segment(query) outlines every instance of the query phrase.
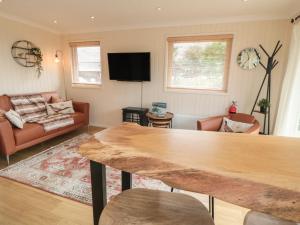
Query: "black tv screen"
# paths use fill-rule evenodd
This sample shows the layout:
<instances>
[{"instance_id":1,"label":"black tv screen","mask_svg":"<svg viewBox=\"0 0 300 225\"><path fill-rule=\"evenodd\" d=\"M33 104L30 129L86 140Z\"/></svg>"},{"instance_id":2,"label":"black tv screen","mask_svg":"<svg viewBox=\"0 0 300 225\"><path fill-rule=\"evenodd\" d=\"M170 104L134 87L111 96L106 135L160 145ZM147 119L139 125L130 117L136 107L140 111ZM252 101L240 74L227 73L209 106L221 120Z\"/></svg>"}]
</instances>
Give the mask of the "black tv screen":
<instances>
[{"instance_id":1,"label":"black tv screen","mask_svg":"<svg viewBox=\"0 0 300 225\"><path fill-rule=\"evenodd\" d=\"M109 75L111 80L126 81L150 81L150 52L142 52L140 53L108 53Z\"/></svg>"}]
</instances>

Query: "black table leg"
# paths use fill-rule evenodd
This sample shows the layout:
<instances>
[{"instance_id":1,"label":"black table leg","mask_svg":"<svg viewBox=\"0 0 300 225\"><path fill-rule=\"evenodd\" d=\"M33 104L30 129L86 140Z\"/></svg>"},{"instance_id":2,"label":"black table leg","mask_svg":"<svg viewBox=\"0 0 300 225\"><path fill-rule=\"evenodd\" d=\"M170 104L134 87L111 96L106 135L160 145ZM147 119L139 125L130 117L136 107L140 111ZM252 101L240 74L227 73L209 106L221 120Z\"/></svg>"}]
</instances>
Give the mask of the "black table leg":
<instances>
[{"instance_id":1,"label":"black table leg","mask_svg":"<svg viewBox=\"0 0 300 225\"><path fill-rule=\"evenodd\" d=\"M214 213L215 209L214 211L214 197L213 196L209 196L209 212L210 212L213 219L214 219L214 215L215 217Z\"/></svg>"},{"instance_id":2,"label":"black table leg","mask_svg":"<svg viewBox=\"0 0 300 225\"><path fill-rule=\"evenodd\" d=\"M122 172L122 191L124 191L132 188L132 175L130 173L123 171Z\"/></svg>"},{"instance_id":3,"label":"black table leg","mask_svg":"<svg viewBox=\"0 0 300 225\"><path fill-rule=\"evenodd\" d=\"M98 225L101 213L105 206L107 202L106 189L106 170L105 165L102 164L94 161L90 161L91 178L92 192L93 213L93 215L94 225Z\"/></svg>"}]
</instances>

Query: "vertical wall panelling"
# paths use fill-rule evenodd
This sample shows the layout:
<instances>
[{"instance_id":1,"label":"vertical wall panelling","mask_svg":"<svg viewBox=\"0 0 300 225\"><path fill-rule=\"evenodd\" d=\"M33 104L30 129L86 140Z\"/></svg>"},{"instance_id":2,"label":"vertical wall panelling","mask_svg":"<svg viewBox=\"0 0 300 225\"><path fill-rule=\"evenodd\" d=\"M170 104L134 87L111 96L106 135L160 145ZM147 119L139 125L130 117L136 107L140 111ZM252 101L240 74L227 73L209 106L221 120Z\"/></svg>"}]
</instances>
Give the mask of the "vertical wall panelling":
<instances>
[{"instance_id":1,"label":"vertical wall panelling","mask_svg":"<svg viewBox=\"0 0 300 225\"><path fill-rule=\"evenodd\" d=\"M0 94L6 94L29 93L48 91L59 91L63 96L64 94L63 73L62 64L58 64L54 63L54 54L57 49L62 49L62 39L60 35L56 34L37 28L18 22L17 22L0 17ZM40 78L38 78L35 68L26 68L19 65L14 61L11 55L11 47L14 42L20 40L27 40L32 42L37 46L41 48L43 55L43 66L44 70Z\"/></svg>"},{"instance_id":2,"label":"vertical wall panelling","mask_svg":"<svg viewBox=\"0 0 300 225\"><path fill-rule=\"evenodd\" d=\"M182 128L195 128L195 119L225 113L232 100L238 100L239 111L249 113L264 75L264 70L259 67L252 71L246 71L239 68L236 62L236 58L240 50L249 47L258 47L260 43L268 50L273 48L277 41L281 40L284 46L277 57L280 63L274 72L272 82L272 123L273 123L283 76L285 71L286 63L291 31L291 23L287 20L274 20L272 21L259 21L223 24L204 24L196 26L192 26L157 28L115 31L81 34L64 35L64 49L66 65L66 86L69 97L91 103L91 123L95 125L104 126L110 126L115 125L121 122L121 108L125 106L140 106L140 83L110 81L108 73L107 56L107 52L146 51L150 51L152 55L151 68L152 73L151 82L144 82L144 105L150 107L153 101L164 101L168 103L168 109L175 114L175 126ZM166 92L164 88L165 64L166 36L185 35L220 34L229 33L234 34L234 38L229 80L229 88L228 93L222 94L196 93L182 93ZM74 88L71 86L70 57L69 42L76 40L100 40L101 44L103 68L103 85L98 89L90 89Z\"/></svg>"}]
</instances>

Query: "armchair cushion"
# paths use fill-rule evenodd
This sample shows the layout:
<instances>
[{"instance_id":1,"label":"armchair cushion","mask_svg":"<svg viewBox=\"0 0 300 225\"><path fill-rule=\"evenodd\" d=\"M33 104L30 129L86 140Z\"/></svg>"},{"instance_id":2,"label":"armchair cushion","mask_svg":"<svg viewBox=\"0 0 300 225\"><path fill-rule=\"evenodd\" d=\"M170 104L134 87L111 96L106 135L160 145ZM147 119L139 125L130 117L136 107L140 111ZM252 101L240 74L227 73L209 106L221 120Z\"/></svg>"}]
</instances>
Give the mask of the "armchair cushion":
<instances>
[{"instance_id":1,"label":"armchair cushion","mask_svg":"<svg viewBox=\"0 0 300 225\"><path fill-rule=\"evenodd\" d=\"M229 132L240 133L244 133L248 131L253 125L253 124L239 122L231 120L225 117L223 118L223 122L220 130L218 131L223 132Z\"/></svg>"}]
</instances>

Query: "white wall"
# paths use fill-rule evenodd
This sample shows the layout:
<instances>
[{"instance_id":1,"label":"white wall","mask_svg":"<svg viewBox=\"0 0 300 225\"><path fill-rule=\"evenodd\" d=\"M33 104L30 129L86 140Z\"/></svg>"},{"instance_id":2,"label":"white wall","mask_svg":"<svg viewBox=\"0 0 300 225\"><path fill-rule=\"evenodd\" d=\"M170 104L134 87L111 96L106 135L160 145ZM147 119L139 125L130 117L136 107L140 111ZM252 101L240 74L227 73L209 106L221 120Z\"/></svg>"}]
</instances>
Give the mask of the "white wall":
<instances>
[{"instance_id":1,"label":"white wall","mask_svg":"<svg viewBox=\"0 0 300 225\"><path fill-rule=\"evenodd\" d=\"M280 62L279 66L275 69L272 80L272 123L278 103L278 97L280 93L281 83L284 74L291 31L291 26L289 21L285 20L279 21L270 21L248 22L225 24L209 24L196 26L192 26L161 28L130 30L103 32L99 33L77 34L68 35L64 37L65 67L67 83L66 85L68 97L78 100L89 102L91 103L91 124L105 127L115 125L121 122L121 108L128 106L140 106L140 84L127 82L110 81L108 73L107 56L107 52L121 52L150 51L152 56L151 63L152 71L151 78L151 82L144 82L144 106L149 107L153 101L160 101L167 102L169 111L175 113L175 126L182 128L195 128L196 124L196 119L225 113L232 100L238 100L239 111L249 113L253 104L260 85L264 76L264 70L260 67L252 71L245 71L239 68L236 62L236 58L240 50L247 47L258 47L259 43L263 45L267 51L272 51L277 41L281 40L284 45L277 58ZM224 34L225 33L230 33L234 34L234 40L229 81L229 90L227 94L189 94L165 92L164 89L166 37L176 35ZM102 76L103 85L98 89L73 88L71 85L71 61L70 50L68 43L72 41L83 41L85 40L100 40L101 44L103 69ZM264 63L266 57L262 54Z\"/></svg>"},{"instance_id":2,"label":"white wall","mask_svg":"<svg viewBox=\"0 0 300 225\"><path fill-rule=\"evenodd\" d=\"M64 92L64 85L62 73L62 64L54 64L54 54L57 49L61 49L62 43L62 39L59 35L34 27L18 22L17 22L0 17L0 95L7 94L12 94L29 93L49 91L59 91L63 96ZM15 41L19 41L20 40L27 40L33 42L36 46L40 47L42 52L44 61L43 63L44 71L39 79L35 68L26 68L21 66L15 62L11 55L11 47Z\"/></svg>"}]
</instances>

